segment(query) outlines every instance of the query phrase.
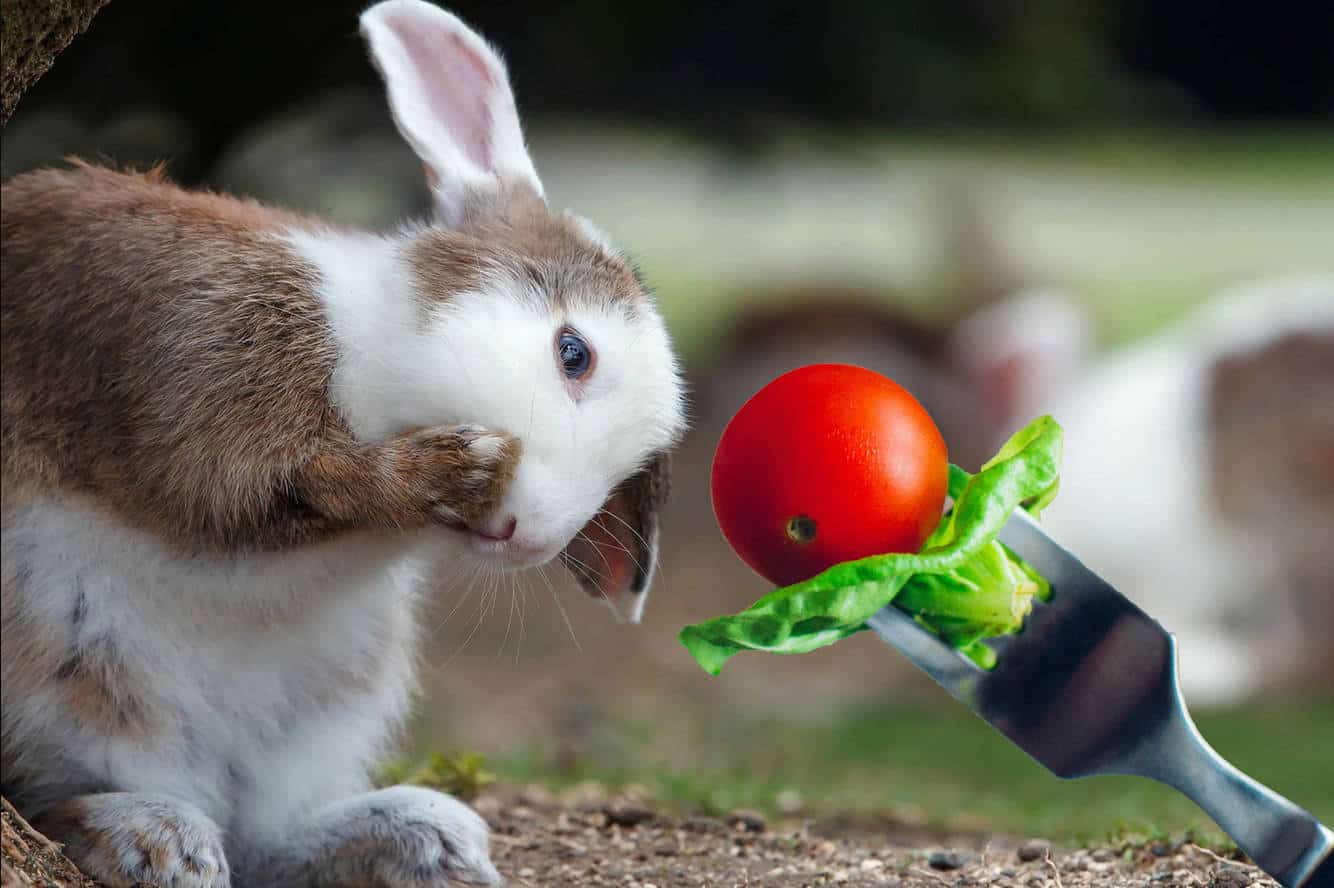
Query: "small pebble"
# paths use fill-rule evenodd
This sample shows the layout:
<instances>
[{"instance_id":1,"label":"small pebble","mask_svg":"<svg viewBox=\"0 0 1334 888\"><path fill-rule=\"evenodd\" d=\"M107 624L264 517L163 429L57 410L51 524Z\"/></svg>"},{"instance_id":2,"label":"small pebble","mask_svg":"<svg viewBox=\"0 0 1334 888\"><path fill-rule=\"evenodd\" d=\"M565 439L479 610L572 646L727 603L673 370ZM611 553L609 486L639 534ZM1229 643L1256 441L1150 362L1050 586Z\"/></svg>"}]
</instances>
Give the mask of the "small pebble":
<instances>
[{"instance_id":1,"label":"small pebble","mask_svg":"<svg viewBox=\"0 0 1334 888\"><path fill-rule=\"evenodd\" d=\"M578 809L589 810L595 810L604 803L608 795L606 787L599 782L590 780L581 782L570 787L561 793L559 798L562 803Z\"/></svg>"},{"instance_id":2,"label":"small pebble","mask_svg":"<svg viewBox=\"0 0 1334 888\"><path fill-rule=\"evenodd\" d=\"M653 849L654 854L661 856L673 856L677 854L678 849L676 843L669 839L663 839L654 844Z\"/></svg>"},{"instance_id":3,"label":"small pebble","mask_svg":"<svg viewBox=\"0 0 1334 888\"><path fill-rule=\"evenodd\" d=\"M482 795L474 800L471 805L476 812L485 818L491 818L499 815L503 807L500 799L490 795Z\"/></svg>"},{"instance_id":4,"label":"small pebble","mask_svg":"<svg viewBox=\"0 0 1334 888\"><path fill-rule=\"evenodd\" d=\"M1150 853L1155 857L1161 858L1169 856L1173 853L1171 846L1162 842L1154 842L1150 848Z\"/></svg>"},{"instance_id":5,"label":"small pebble","mask_svg":"<svg viewBox=\"0 0 1334 888\"><path fill-rule=\"evenodd\" d=\"M1210 888L1247 888L1251 883L1251 876L1239 867L1226 866L1219 869L1210 883Z\"/></svg>"},{"instance_id":6,"label":"small pebble","mask_svg":"<svg viewBox=\"0 0 1334 888\"><path fill-rule=\"evenodd\" d=\"M756 811L741 809L732 812L727 819L728 825L734 828L756 833L763 832L766 828L765 818Z\"/></svg>"},{"instance_id":7,"label":"small pebble","mask_svg":"<svg viewBox=\"0 0 1334 888\"><path fill-rule=\"evenodd\" d=\"M714 833L725 832L727 828L725 824L717 818L699 815L686 817L681 824L683 830L699 833Z\"/></svg>"},{"instance_id":8,"label":"small pebble","mask_svg":"<svg viewBox=\"0 0 1334 888\"><path fill-rule=\"evenodd\" d=\"M929 853L927 861L931 868L939 870L957 870L970 861L974 855L961 851L949 849L940 849Z\"/></svg>"},{"instance_id":9,"label":"small pebble","mask_svg":"<svg viewBox=\"0 0 1334 888\"><path fill-rule=\"evenodd\" d=\"M1047 842L1035 839L1024 842L1017 850L1017 857L1022 862L1030 862L1043 859L1050 853L1050 847Z\"/></svg>"},{"instance_id":10,"label":"small pebble","mask_svg":"<svg viewBox=\"0 0 1334 888\"><path fill-rule=\"evenodd\" d=\"M635 826L652 818L654 812L642 803L627 799L618 799L608 802L602 809L609 825L613 824L621 826Z\"/></svg>"},{"instance_id":11,"label":"small pebble","mask_svg":"<svg viewBox=\"0 0 1334 888\"><path fill-rule=\"evenodd\" d=\"M522 803L535 807L551 807L555 802L555 797L547 788L539 784L530 784L521 791L519 799Z\"/></svg>"}]
</instances>

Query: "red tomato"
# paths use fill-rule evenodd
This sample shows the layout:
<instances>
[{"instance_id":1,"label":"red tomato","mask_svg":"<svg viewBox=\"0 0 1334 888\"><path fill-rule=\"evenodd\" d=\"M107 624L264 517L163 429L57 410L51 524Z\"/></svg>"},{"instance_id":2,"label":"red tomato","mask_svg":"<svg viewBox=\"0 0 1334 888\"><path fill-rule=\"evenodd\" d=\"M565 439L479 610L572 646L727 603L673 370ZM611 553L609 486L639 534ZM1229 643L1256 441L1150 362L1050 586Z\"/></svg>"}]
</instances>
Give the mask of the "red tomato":
<instances>
[{"instance_id":1,"label":"red tomato","mask_svg":"<svg viewBox=\"0 0 1334 888\"><path fill-rule=\"evenodd\" d=\"M940 520L947 490L948 462L944 439L925 409L903 387L872 371L850 365L822 364L798 368L771 381L743 406L724 429L712 467L712 497L715 514L725 537L743 560L766 579L780 586L802 581L837 563L875 554L917 552Z\"/></svg>"}]
</instances>

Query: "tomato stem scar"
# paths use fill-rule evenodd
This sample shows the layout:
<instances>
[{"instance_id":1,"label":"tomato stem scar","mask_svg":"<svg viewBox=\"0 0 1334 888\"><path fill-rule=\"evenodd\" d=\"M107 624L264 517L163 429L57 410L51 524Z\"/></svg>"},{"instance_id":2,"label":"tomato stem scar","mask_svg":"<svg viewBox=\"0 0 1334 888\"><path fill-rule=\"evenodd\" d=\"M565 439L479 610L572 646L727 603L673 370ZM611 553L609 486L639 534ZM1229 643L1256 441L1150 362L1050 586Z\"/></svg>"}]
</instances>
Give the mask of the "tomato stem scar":
<instances>
[{"instance_id":1,"label":"tomato stem scar","mask_svg":"<svg viewBox=\"0 0 1334 888\"><path fill-rule=\"evenodd\" d=\"M793 542L800 543L808 543L815 539L817 528L816 522L808 516L799 514L789 519L786 526L786 533Z\"/></svg>"}]
</instances>

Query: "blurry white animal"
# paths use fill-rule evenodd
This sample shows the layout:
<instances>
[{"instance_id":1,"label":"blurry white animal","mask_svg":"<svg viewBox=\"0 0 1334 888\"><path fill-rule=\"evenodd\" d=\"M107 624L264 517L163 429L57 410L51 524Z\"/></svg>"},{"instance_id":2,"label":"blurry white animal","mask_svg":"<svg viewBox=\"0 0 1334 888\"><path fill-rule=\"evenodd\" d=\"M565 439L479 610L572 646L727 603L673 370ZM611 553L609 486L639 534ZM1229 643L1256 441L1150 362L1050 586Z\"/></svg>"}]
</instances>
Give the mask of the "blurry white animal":
<instances>
[{"instance_id":1,"label":"blurry white animal","mask_svg":"<svg viewBox=\"0 0 1334 888\"><path fill-rule=\"evenodd\" d=\"M1179 640L1183 686L1191 701L1221 703L1255 693L1273 677L1300 667L1301 657L1315 656L1324 627L1309 625L1310 613L1327 622L1334 589L1322 589L1324 573L1304 568L1308 588L1294 589L1293 553L1276 522L1220 509L1218 490L1232 464L1256 462L1260 446L1281 451L1260 474L1285 461L1334 464L1334 275L1315 274L1267 280L1229 290L1155 335L1093 361L1085 361L1089 325L1076 305L1053 292L1027 293L986 307L958 326L954 339L955 359L968 367L1009 418L998 431L1002 437L1037 413L1052 412L1067 430L1061 494L1046 515L1050 531L1090 566L1161 621ZM1270 349L1280 354L1299 339L1310 359L1278 374L1302 423L1302 442L1270 436L1264 445L1231 435L1228 461L1220 463L1219 369ZM1334 496L1325 495L1301 520L1324 525L1325 538L1334 543ZM1273 499L1287 496L1282 487L1273 486ZM1322 531L1306 525L1307 536Z\"/></svg>"}]
</instances>

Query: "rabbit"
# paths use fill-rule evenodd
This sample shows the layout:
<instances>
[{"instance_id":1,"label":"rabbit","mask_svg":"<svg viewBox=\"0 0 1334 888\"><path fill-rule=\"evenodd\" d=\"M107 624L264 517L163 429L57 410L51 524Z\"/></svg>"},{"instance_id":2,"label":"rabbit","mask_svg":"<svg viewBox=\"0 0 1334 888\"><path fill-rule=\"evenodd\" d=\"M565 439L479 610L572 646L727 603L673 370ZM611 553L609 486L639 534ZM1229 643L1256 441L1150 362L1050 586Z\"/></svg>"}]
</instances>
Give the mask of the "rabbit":
<instances>
[{"instance_id":1,"label":"rabbit","mask_svg":"<svg viewBox=\"0 0 1334 888\"><path fill-rule=\"evenodd\" d=\"M669 454L685 429L684 394L677 360L663 320L633 264L587 219L550 209L526 148L506 70L496 52L455 16L421 0L387 0L364 11L359 23L398 129L423 163L434 219L383 235L342 229L252 202L178 188L157 171L139 175L81 163L24 174L4 184L0 204L3 346L2 791L94 878L109 886L426 886L498 884L485 822L461 801L420 786L372 789L371 768L387 751L413 700L416 614L426 581L455 566L515 569L561 559L588 591L637 621L656 565L659 511L669 488Z\"/></svg>"},{"instance_id":2,"label":"rabbit","mask_svg":"<svg viewBox=\"0 0 1334 888\"><path fill-rule=\"evenodd\" d=\"M1334 274L1293 273L1232 285L1152 334L1103 354L1091 353L1091 320L1076 300L1055 290L1021 293L982 309L954 330L953 349L978 381L977 387L1002 407L995 446L1030 417L1049 411L1066 429L1061 491L1043 517L1054 536L1172 631L1180 643L1180 681L1189 700L1223 706L1272 690L1306 662L1312 675L1328 655L1323 632L1332 609L1323 582L1331 559L1318 557L1334 503L1316 477L1326 465L1334 428L1334 400L1327 395L1334 344Z\"/></svg>"}]
</instances>

